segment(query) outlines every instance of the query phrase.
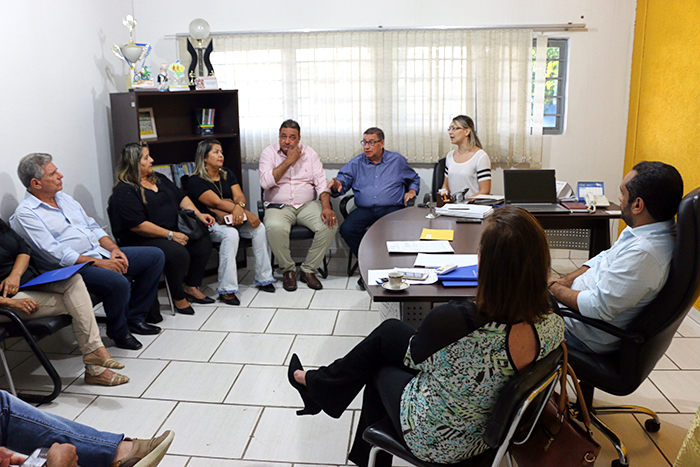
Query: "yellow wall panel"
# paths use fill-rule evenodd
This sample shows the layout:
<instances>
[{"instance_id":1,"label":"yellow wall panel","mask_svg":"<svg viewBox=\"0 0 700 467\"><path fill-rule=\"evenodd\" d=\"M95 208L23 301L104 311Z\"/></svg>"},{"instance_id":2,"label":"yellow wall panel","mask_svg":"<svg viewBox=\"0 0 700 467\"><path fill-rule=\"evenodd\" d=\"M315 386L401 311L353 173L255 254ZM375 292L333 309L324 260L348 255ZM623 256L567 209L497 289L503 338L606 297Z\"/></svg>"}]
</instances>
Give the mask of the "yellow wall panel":
<instances>
[{"instance_id":1,"label":"yellow wall panel","mask_svg":"<svg viewBox=\"0 0 700 467\"><path fill-rule=\"evenodd\" d=\"M627 141L625 164L626 171L642 160L658 160L674 165L683 176L686 193L700 186L700 3L696 0L638 0L634 42ZM700 300L694 305L700 309Z\"/></svg>"}]
</instances>

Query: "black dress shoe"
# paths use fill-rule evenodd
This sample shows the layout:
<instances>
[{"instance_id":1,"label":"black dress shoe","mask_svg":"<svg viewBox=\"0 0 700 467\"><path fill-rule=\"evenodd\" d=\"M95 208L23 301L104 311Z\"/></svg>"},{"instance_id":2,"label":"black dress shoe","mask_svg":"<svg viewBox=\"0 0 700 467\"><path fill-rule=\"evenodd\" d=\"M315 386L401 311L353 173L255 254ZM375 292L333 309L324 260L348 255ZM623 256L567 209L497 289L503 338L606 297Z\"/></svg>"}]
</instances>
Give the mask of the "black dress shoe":
<instances>
[{"instance_id":1,"label":"black dress shoe","mask_svg":"<svg viewBox=\"0 0 700 467\"><path fill-rule=\"evenodd\" d=\"M206 296L203 298L197 298L187 293L185 293L186 298L191 302L193 302L199 304L211 304L215 303L215 300L211 298Z\"/></svg>"},{"instance_id":2,"label":"black dress shoe","mask_svg":"<svg viewBox=\"0 0 700 467\"><path fill-rule=\"evenodd\" d=\"M303 367L297 355L293 353L288 369L288 380L292 386L298 391L304 404L304 408L296 412L297 416L306 415L313 415L317 414L322 410L321 406L312 399L305 385L303 385L297 382L294 377L294 372L297 370L303 370Z\"/></svg>"},{"instance_id":3,"label":"black dress shoe","mask_svg":"<svg viewBox=\"0 0 700 467\"><path fill-rule=\"evenodd\" d=\"M219 294L219 300L224 303L228 305L232 305L236 306L240 305L240 301L236 296L235 294L229 294L232 296L229 298L225 298L223 294Z\"/></svg>"},{"instance_id":4,"label":"black dress shoe","mask_svg":"<svg viewBox=\"0 0 700 467\"><path fill-rule=\"evenodd\" d=\"M178 313L186 315L194 315L195 313L194 309L190 306L188 306L184 308L179 308L175 307L175 311Z\"/></svg>"},{"instance_id":5,"label":"black dress shoe","mask_svg":"<svg viewBox=\"0 0 700 467\"><path fill-rule=\"evenodd\" d=\"M262 291L270 293L275 293L276 289L272 283L265 285L258 285L257 288Z\"/></svg>"},{"instance_id":6,"label":"black dress shoe","mask_svg":"<svg viewBox=\"0 0 700 467\"><path fill-rule=\"evenodd\" d=\"M141 349L143 345L131 334L127 334L124 338L117 338L113 339L116 347L124 349L132 350L136 350Z\"/></svg>"},{"instance_id":7,"label":"black dress shoe","mask_svg":"<svg viewBox=\"0 0 700 467\"><path fill-rule=\"evenodd\" d=\"M365 283L364 282L362 278L363 277L360 277L357 282L358 287L362 290L365 291L366 289Z\"/></svg>"},{"instance_id":8,"label":"black dress shoe","mask_svg":"<svg viewBox=\"0 0 700 467\"><path fill-rule=\"evenodd\" d=\"M161 328L157 326L151 325L144 322L137 322L135 323L129 323L128 327L131 333L135 334L144 335L151 335L160 334Z\"/></svg>"}]
</instances>

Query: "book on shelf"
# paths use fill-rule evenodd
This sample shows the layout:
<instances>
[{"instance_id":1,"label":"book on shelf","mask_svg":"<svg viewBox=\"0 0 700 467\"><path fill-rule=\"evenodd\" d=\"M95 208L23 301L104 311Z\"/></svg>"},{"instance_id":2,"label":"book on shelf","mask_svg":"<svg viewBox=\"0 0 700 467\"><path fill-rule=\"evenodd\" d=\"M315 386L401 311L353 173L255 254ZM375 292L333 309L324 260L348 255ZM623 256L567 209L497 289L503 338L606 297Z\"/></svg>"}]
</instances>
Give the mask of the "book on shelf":
<instances>
[{"instance_id":1,"label":"book on shelf","mask_svg":"<svg viewBox=\"0 0 700 467\"><path fill-rule=\"evenodd\" d=\"M212 108L199 108L195 110L197 122L197 133L201 135L209 135L214 134L214 117L216 109Z\"/></svg>"},{"instance_id":2,"label":"book on shelf","mask_svg":"<svg viewBox=\"0 0 700 467\"><path fill-rule=\"evenodd\" d=\"M168 178L170 181L174 181L173 179L172 170L170 165L158 165L152 167L153 171L161 174Z\"/></svg>"},{"instance_id":3,"label":"book on shelf","mask_svg":"<svg viewBox=\"0 0 700 467\"><path fill-rule=\"evenodd\" d=\"M170 167L173 181L178 188L182 188L181 183L181 178L185 175L191 175L194 170L194 162L185 162L187 163L171 164Z\"/></svg>"}]
</instances>

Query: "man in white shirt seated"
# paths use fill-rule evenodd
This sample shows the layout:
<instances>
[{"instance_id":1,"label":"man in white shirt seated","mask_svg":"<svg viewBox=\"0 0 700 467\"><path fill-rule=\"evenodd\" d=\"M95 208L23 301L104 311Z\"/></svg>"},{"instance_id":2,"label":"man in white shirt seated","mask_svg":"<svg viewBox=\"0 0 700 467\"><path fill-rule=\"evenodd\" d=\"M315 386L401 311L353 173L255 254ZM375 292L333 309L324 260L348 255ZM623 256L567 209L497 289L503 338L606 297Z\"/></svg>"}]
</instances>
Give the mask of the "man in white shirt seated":
<instances>
[{"instance_id":1,"label":"man in white shirt seated","mask_svg":"<svg viewBox=\"0 0 700 467\"><path fill-rule=\"evenodd\" d=\"M613 246L588 261L576 271L559 279L552 279L548 288L557 301L584 316L604 321L624 329L641 310L657 296L668 277L675 237L675 216L683 194L683 180L678 171L666 163L645 161L638 164L626 175L620 187L621 194L619 198L623 219L627 225ZM591 353L604 353L614 351L619 345L619 339L574 319L565 317L567 346Z\"/></svg>"},{"instance_id":2,"label":"man in white shirt seated","mask_svg":"<svg viewBox=\"0 0 700 467\"><path fill-rule=\"evenodd\" d=\"M79 203L63 192L62 176L49 154L33 153L22 158L18 167L18 176L27 190L25 197L10 220L11 227L32 247L32 258L42 271L89 262L94 264L81 269L80 273L89 291L102 299L107 320L107 336L114 340L116 347L133 350L140 349L142 345L132 334L158 334L161 328L145 323L146 315L154 302L164 263L164 255L160 249L153 247L127 247L120 249L95 220L87 215Z\"/></svg>"}]
</instances>

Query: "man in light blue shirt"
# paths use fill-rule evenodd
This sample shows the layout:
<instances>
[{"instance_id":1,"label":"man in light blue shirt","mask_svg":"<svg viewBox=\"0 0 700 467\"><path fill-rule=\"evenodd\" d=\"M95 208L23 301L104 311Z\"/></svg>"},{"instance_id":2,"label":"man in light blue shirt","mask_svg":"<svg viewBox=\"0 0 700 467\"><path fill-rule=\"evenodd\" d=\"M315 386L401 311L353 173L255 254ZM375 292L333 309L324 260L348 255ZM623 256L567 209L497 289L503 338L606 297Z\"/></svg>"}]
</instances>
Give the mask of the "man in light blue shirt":
<instances>
[{"instance_id":1,"label":"man in light blue shirt","mask_svg":"<svg viewBox=\"0 0 700 467\"><path fill-rule=\"evenodd\" d=\"M95 264L82 269L80 273L89 291L97 295L103 301L107 322L107 334L118 347L135 350L143 345L130 333L143 334L158 334L161 328L145 323L145 317L154 301L164 262L164 255L160 249L152 247L126 247L122 250L72 197L62 192L62 176L48 154L33 153L23 157L18 167L18 176L27 189L25 197L10 220L11 227L31 245L33 258L40 269L47 270L88 262ZM125 275L133 279L133 285Z\"/></svg>"},{"instance_id":2,"label":"man in light blue shirt","mask_svg":"<svg viewBox=\"0 0 700 467\"><path fill-rule=\"evenodd\" d=\"M675 223L674 218L683 195L683 182L680 174L674 167L660 162L640 162L626 175L620 187L621 194L619 198L623 219L627 225L613 246L585 263L580 269L562 278L550 281L550 291L557 301L587 317L601 320L624 329L643 308L655 298L665 283L668 276L675 237ZM571 318L565 318L567 343L570 347L592 353L605 353L615 350L619 345L619 339Z\"/></svg>"},{"instance_id":3,"label":"man in light blue shirt","mask_svg":"<svg viewBox=\"0 0 700 467\"><path fill-rule=\"evenodd\" d=\"M384 150L384 134L381 129L374 127L366 130L361 141L363 153L355 157L344 166L328 185L331 191L332 196L337 197L352 189L355 197L354 202L356 207L348 216L340 226L340 233L354 255L358 255L359 246L367 228L382 217L406 206L409 200L415 198L420 188L420 177L409 165L406 158L398 153Z\"/></svg>"}]
</instances>

